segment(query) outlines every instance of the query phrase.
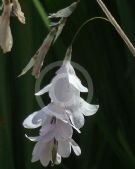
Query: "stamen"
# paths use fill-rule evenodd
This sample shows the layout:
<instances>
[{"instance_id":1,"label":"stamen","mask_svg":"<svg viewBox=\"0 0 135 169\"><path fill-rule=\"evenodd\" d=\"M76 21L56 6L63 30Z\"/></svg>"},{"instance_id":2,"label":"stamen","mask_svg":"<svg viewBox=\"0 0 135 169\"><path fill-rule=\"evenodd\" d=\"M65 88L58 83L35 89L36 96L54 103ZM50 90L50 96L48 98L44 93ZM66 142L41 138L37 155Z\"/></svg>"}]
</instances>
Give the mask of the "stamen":
<instances>
[{"instance_id":1,"label":"stamen","mask_svg":"<svg viewBox=\"0 0 135 169\"><path fill-rule=\"evenodd\" d=\"M58 142L54 137L54 146L52 152L52 161L51 166L54 166L55 162L56 164L57 152L58 146Z\"/></svg>"}]
</instances>

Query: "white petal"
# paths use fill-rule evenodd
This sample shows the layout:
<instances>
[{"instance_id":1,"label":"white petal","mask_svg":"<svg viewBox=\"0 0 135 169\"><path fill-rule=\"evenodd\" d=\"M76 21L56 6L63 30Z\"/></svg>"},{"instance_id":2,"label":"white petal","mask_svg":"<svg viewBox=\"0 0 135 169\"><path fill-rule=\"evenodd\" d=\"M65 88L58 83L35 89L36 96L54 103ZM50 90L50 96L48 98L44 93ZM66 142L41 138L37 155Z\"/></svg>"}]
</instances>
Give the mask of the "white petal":
<instances>
[{"instance_id":1,"label":"white petal","mask_svg":"<svg viewBox=\"0 0 135 169\"><path fill-rule=\"evenodd\" d=\"M39 111L35 112L30 115L24 120L23 125L26 129L27 128L31 129L36 128L40 126L41 126L41 121L38 121L38 122L34 124L32 121L33 119L39 112L37 112Z\"/></svg>"},{"instance_id":2,"label":"white petal","mask_svg":"<svg viewBox=\"0 0 135 169\"><path fill-rule=\"evenodd\" d=\"M43 144L42 144L38 142L39 143L36 143L32 153L32 160L30 161L34 162L38 161L40 157L41 153L41 152L43 149Z\"/></svg>"},{"instance_id":3,"label":"white petal","mask_svg":"<svg viewBox=\"0 0 135 169\"><path fill-rule=\"evenodd\" d=\"M57 153L55 164L58 165L61 163L61 156Z\"/></svg>"},{"instance_id":4,"label":"white petal","mask_svg":"<svg viewBox=\"0 0 135 169\"><path fill-rule=\"evenodd\" d=\"M65 73L69 73L75 75L75 72L73 66L69 63L71 62L66 62L66 65L65 63L60 67L56 73L57 74Z\"/></svg>"},{"instance_id":5,"label":"white petal","mask_svg":"<svg viewBox=\"0 0 135 169\"><path fill-rule=\"evenodd\" d=\"M34 124L37 124L45 122L47 120L48 120L49 115L48 117L48 111L47 107L45 107L39 111L38 112L33 118L32 121Z\"/></svg>"},{"instance_id":6,"label":"white petal","mask_svg":"<svg viewBox=\"0 0 135 169\"><path fill-rule=\"evenodd\" d=\"M77 143L72 139L71 140L71 145L75 154L78 156L81 154L81 150Z\"/></svg>"},{"instance_id":7,"label":"white petal","mask_svg":"<svg viewBox=\"0 0 135 169\"><path fill-rule=\"evenodd\" d=\"M50 142L46 144L44 144L43 150L42 150L40 158L41 163L43 166L47 166L52 159L52 155L53 141Z\"/></svg>"},{"instance_id":8,"label":"white petal","mask_svg":"<svg viewBox=\"0 0 135 169\"><path fill-rule=\"evenodd\" d=\"M71 146L68 140L66 141L58 141L58 154L59 154L63 157L65 157L63 158L69 157L69 156L71 152Z\"/></svg>"},{"instance_id":9,"label":"white petal","mask_svg":"<svg viewBox=\"0 0 135 169\"><path fill-rule=\"evenodd\" d=\"M47 106L48 114L49 116L49 114L56 117L58 119L62 120L63 121L67 121L68 118L66 112L64 108L57 105L57 104L52 103Z\"/></svg>"},{"instance_id":10,"label":"white petal","mask_svg":"<svg viewBox=\"0 0 135 169\"><path fill-rule=\"evenodd\" d=\"M41 95L49 91L49 90L51 86L51 84L50 84L46 86L34 95L38 96Z\"/></svg>"},{"instance_id":11,"label":"white petal","mask_svg":"<svg viewBox=\"0 0 135 169\"><path fill-rule=\"evenodd\" d=\"M69 83L73 85L75 88L81 92L88 92L88 89L81 84L81 81L76 77L78 76L72 75L69 74L68 76L69 78Z\"/></svg>"},{"instance_id":12,"label":"white petal","mask_svg":"<svg viewBox=\"0 0 135 169\"><path fill-rule=\"evenodd\" d=\"M81 100L81 106L80 111L86 116L90 116L96 113L99 107L99 105L93 105L88 103L82 99Z\"/></svg>"},{"instance_id":13,"label":"white petal","mask_svg":"<svg viewBox=\"0 0 135 169\"><path fill-rule=\"evenodd\" d=\"M67 114L69 118L70 122L67 123L72 126L78 133L81 133L81 131L80 131L78 126L76 124L75 120L74 115L69 112L71 111L67 111Z\"/></svg>"},{"instance_id":14,"label":"white petal","mask_svg":"<svg viewBox=\"0 0 135 169\"><path fill-rule=\"evenodd\" d=\"M25 134L25 137L31 141L36 142L34 141L38 141L39 137L40 136L34 137L30 137Z\"/></svg>"},{"instance_id":15,"label":"white petal","mask_svg":"<svg viewBox=\"0 0 135 169\"><path fill-rule=\"evenodd\" d=\"M73 113L73 118L75 126L79 129L83 127L84 125L84 120L85 122L84 117L84 116L80 111L79 109L78 111L74 112Z\"/></svg>"},{"instance_id":16,"label":"white petal","mask_svg":"<svg viewBox=\"0 0 135 169\"><path fill-rule=\"evenodd\" d=\"M72 137L73 131L72 127L68 124L63 122L62 121L57 119L56 124L57 122L56 127L56 135L55 136L56 140L64 140Z\"/></svg>"},{"instance_id":17,"label":"white petal","mask_svg":"<svg viewBox=\"0 0 135 169\"><path fill-rule=\"evenodd\" d=\"M54 137L56 133L55 128L54 126L50 124L51 125L46 125L41 128L40 133L40 141L46 143L44 142L48 142L51 141Z\"/></svg>"}]
</instances>

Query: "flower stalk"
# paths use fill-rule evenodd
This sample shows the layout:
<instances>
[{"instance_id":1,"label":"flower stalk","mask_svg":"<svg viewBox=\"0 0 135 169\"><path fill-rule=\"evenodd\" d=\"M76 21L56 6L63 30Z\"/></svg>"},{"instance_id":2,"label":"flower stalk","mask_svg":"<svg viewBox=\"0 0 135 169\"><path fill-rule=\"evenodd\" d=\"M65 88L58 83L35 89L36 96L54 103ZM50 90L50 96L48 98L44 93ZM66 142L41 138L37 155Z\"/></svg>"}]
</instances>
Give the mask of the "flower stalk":
<instances>
[{"instance_id":1,"label":"flower stalk","mask_svg":"<svg viewBox=\"0 0 135 169\"><path fill-rule=\"evenodd\" d=\"M114 27L125 43L134 57L135 57L135 48L128 37L127 36L120 26L110 12L105 5L102 0L97 0L98 3L101 8L107 17L108 19Z\"/></svg>"}]
</instances>

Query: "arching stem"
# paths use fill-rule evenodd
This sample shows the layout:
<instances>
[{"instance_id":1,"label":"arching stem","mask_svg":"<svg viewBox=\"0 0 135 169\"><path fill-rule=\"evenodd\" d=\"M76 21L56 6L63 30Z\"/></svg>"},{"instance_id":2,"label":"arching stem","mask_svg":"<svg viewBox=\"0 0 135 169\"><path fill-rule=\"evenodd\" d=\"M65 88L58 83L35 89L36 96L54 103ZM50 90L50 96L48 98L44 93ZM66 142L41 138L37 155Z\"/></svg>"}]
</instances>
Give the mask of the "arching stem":
<instances>
[{"instance_id":1,"label":"arching stem","mask_svg":"<svg viewBox=\"0 0 135 169\"><path fill-rule=\"evenodd\" d=\"M79 28L76 32L71 42L70 46L72 46L75 40L80 32L84 27L85 26L90 22L98 19L104 20L108 22L110 21L106 18L102 17L94 17L92 18L91 18L85 21Z\"/></svg>"}]
</instances>

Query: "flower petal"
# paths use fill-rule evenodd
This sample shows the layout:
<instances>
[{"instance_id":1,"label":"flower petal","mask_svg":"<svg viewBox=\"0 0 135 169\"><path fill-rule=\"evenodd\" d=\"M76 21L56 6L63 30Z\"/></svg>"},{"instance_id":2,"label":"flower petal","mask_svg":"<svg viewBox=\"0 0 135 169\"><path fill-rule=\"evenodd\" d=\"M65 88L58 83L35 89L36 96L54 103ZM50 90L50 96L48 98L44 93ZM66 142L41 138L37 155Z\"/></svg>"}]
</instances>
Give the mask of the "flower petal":
<instances>
[{"instance_id":1,"label":"flower petal","mask_svg":"<svg viewBox=\"0 0 135 169\"><path fill-rule=\"evenodd\" d=\"M71 142L70 142L74 152L78 157L81 153L81 150L77 143L72 139L71 138Z\"/></svg>"},{"instance_id":2,"label":"flower petal","mask_svg":"<svg viewBox=\"0 0 135 169\"><path fill-rule=\"evenodd\" d=\"M62 121L66 122L68 118L65 110L63 107L61 107L58 105L54 103L50 103L46 108L48 109L45 111L48 111L48 115L50 115L54 116L58 119L62 120Z\"/></svg>"},{"instance_id":3,"label":"flower petal","mask_svg":"<svg viewBox=\"0 0 135 169\"><path fill-rule=\"evenodd\" d=\"M84 125L84 120L85 122L84 117L84 116L80 111L79 109L78 111L74 112L73 113L73 118L75 126L79 129L83 127Z\"/></svg>"},{"instance_id":4,"label":"flower petal","mask_svg":"<svg viewBox=\"0 0 135 169\"><path fill-rule=\"evenodd\" d=\"M69 81L69 83L73 85L75 88L81 92L88 92L88 89L82 85L80 80L79 80L77 76L73 75L68 74L70 75L68 75Z\"/></svg>"},{"instance_id":5,"label":"flower petal","mask_svg":"<svg viewBox=\"0 0 135 169\"><path fill-rule=\"evenodd\" d=\"M30 137L25 134L25 137L31 141L36 142L34 141L38 141L39 137L40 136L34 137Z\"/></svg>"},{"instance_id":6,"label":"flower petal","mask_svg":"<svg viewBox=\"0 0 135 169\"><path fill-rule=\"evenodd\" d=\"M69 156L71 152L71 146L68 140L64 141L58 141L58 155L59 153L62 157L66 158L69 157Z\"/></svg>"},{"instance_id":7,"label":"flower petal","mask_svg":"<svg viewBox=\"0 0 135 169\"><path fill-rule=\"evenodd\" d=\"M50 116L48 116L48 111L47 106L45 107L39 111L38 112L33 118L32 121L35 125L36 124L41 123L41 125L46 121L50 120L47 118L50 118Z\"/></svg>"},{"instance_id":8,"label":"flower petal","mask_svg":"<svg viewBox=\"0 0 135 169\"><path fill-rule=\"evenodd\" d=\"M61 157L57 152L55 164L58 165L61 163Z\"/></svg>"},{"instance_id":9,"label":"flower petal","mask_svg":"<svg viewBox=\"0 0 135 169\"><path fill-rule=\"evenodd\" d=\"M52 84L50 84L46 86L41 90L34 95L38 96L41 95L49 91L50 88Z\"/></svg>"},{"instance_id":10,"label":"flower petal","mask_svg":"<svg viewBox=\"0 0 135 169\"><path fill-rule=\"evenodd\" d=\"M67 114L69 118L70 122L67 123L74 128L78 133L82 133L81 132L78 127L75 123L75 118L74 120L73 114L70 113L70 111L67 111Z\"/></svg>"},{"instance_id":11,"label":"flower petal","mask_svg":"<svg viewBox=\"0 0 135 169\"><path fill-rule=\"evenodd\" d=\"M54 138L56 133L55 129L55 125L50 124L43 126L40 130L40 140L39 138L40 141L46 143L44 142L48 142Z\"/></svg>"},{"instance_id":12,"label":"flower petal","mask_svg":"<svg viewBox=\"0 0 135 169\"><path fill-rule=\"evenodd\" d=\"M80 111L86 116L90 116L96 113L99 107L99 105L93 105L88 103L81 98L80 102L81 100L81 106Z\"/></svg>"},{"instance_id":13,"label":"flower petal","mask_svg":"<svg viewBox=\"0 0 135 169\"><path fill-rule=\"evenodd\" d=\"M72 137L73 131L72 127L68 124L63 122L62 121L57 119L56 124L56 129L55 127L56 131L56 135L55 136L56 140L64 140Z\"/></svg>"},{"instance_id":14,"label":"flower petal","mask_svg":"<svg viewBox=\"0 0 135 169\"><path fill-rule=\"evenodd\" d=\"M33 118L40 112L36 111L38 112L35 112L30 115L24 120L23 125L26 129L27 128L31 129L36 128L40 126L41 126L41 121L38 121L38 122L34 124L32 120L33 120Z\"/></svg>"},{"instance_id":15,"label":"flower petal","mask_svg":"<svg viewBox=\"0 0 135 169\"><path fill-rule=\"evenodd\" d=\"M39 142L37 142L34 147L32 154L32 158L31 161L34 162L38 161L40 157L41 152L43 148L43 144L42 144Z\"/></svg>"},{"instance_id":16,"label":"flower petal","mask_svg":"<svg viewBox=\"0 0 135 169\"><path fill-rule=\"evenodd\" d=\"M66 64L64 60L64 62L62 66L57 70L56 74L59 75L57 74L68 73L74 75L75 75L75 72L73 66L69 63L71 62L66 60Z\"/></svg>"},{"instance_id":17,"label":"flower petal","mask_svg":"<svg viewBox=\"0 0 135 169\"><path fill-rule=\"evenodd\" d=\"M52 155L53 141L50 142L46 144L44 144L43 150L42 150L40 158L41 163L43 166L47 166L52 159Z\"/></svg>"}]
</instances>

